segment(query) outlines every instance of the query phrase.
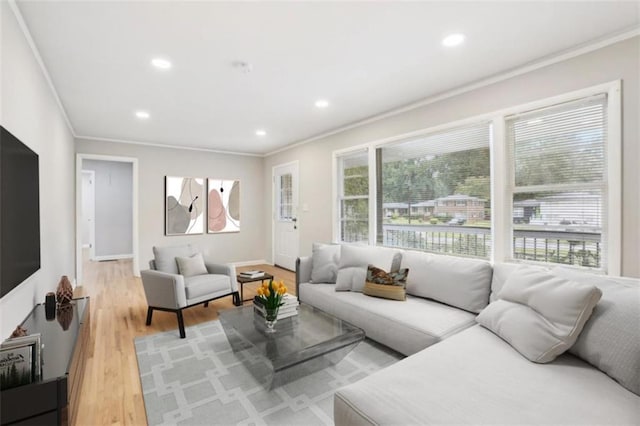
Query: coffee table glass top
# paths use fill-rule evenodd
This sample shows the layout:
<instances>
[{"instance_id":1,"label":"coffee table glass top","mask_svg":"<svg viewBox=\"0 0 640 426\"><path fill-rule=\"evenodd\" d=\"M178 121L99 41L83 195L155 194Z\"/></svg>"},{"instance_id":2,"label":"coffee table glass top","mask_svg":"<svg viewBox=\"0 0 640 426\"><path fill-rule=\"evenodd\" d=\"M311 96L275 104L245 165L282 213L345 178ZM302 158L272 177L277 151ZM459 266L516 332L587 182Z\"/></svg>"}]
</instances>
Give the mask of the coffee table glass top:
<instances>
[{"instance_id":1,"label":"coffee table glass top","mask_svg":"<svg viewBox=\"0 0 640 426\"><path fill-rule=\"evenodd\" d=\"M255 314L252 306L245 306L220 312L219 317L225 333L234 352L242 353L243 363L267 388L271 388L326 367L339 361L364 338L363 330L308 305L300 304L298 315L276 321L275 333L267 333L263 318Z\"/></svg>"}]
</instances>

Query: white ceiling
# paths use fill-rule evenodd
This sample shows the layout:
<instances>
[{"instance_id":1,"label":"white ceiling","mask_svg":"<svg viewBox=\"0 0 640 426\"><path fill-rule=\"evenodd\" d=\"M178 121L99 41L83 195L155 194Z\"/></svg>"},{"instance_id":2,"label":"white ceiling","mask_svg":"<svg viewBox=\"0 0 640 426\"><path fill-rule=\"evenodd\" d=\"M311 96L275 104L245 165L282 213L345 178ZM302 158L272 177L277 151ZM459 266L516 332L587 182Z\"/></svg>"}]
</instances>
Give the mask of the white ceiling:
<instances>
[{"instance_id":1,"label":"white ceiling","mask_svg":"<svg viewBox=\"0 0 640 426\"><path fill-rule=\"evenodd\" d=\"M18 1L18 7L34 40L77 136L82 136L262 154L411 103L638 26L639 2L444 2L212 2ZM440 40L452 31L466 34L466 44L455 48L443 48ZM170 58L174 66L169 71L158 71L149 64L155 56ZM244 75L231 65L237 59L251 63L253 71ZM138 109L148 110L152 117L142 122L133 115ZM313 105L318 98L328 98L331 107L321 110ZM264 138L254 135L259 127L269 132Z\"/></svg>"}]
</instances>

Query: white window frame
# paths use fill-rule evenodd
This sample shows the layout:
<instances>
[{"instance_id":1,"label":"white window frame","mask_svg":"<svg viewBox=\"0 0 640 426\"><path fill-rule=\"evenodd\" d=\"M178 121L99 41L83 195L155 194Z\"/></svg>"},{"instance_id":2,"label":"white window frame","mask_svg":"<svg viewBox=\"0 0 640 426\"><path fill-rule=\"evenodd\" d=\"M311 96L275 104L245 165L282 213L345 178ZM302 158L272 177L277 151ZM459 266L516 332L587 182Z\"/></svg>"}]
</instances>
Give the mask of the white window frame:
<instances>
[{"instance_id":1,"label":"white window frame","mask_svg":"<svg viewBox=\"0 0 640 426\"><path fill-rule=\"evenodd\" d=\"M508 162L508 146L506 138L506 116L551 106L603 93L607 93L607 131L604 186L604 197L602 242L606 242L602 269L596 270L611 275L619 276L621 272L622 210L622 163L621 80L616 80L606 83L468 118L358 145L333 152L333 242L340 242L339 184L341 184L338 166L339 157L365 149L369 152L369 245L376 245L376 149L392 143L439 132L481 121L490 121L491 203L492 218L491 235L492 239L491 262L511 262L572 267L567 265L513 259L512 246L513 227L512 222L512 200L514 188L512 182L513 165Z\"/></svg>"},{"instance_id":2,"label":"white window frame","mask_svg":"<svg viewBox=\"0 0 640 426\"><path fill-rule=\"evenodd\" d=\"M600 94L607 94L607 137L605 141L605 175L602 182L603 204L602 241L605 246L603 263L599 269L591 269L611 275L619 276L621 272L621 239L622 207L621 203L622 183L621 169L622 165L621 150L621 84L618 80L607 83L540 100L503 110L494 120L494 141L497 147L491 154L498 154L493 165L499 180L492 185L492 190L503 188L494 193L499 199L494 200L496 211L500 211L500 216L494 227L495 237L501 235L500 243L495 243L501 250L494 252L494 261L538 264L547 266L552 263L514 259L512 243L513 237L512 208L513 195L516 191L514 179L515 165L508 162L510 155L505 130L507 117L513 115L574 101ZM570 267L572 265L552 264L557 266Z\"/></svg>"}]
</instances>

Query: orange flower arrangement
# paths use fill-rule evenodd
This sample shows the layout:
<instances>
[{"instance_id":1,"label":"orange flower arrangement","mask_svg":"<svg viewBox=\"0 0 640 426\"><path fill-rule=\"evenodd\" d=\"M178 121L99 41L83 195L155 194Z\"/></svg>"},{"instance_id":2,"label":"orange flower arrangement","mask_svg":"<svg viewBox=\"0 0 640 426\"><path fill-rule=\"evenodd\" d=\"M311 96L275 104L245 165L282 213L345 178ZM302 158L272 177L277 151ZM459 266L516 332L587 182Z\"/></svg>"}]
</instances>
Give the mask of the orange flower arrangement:
<instances>
[{"instance_id":1,"label":"orange flower arrangement","mask_svg":"<svg viewBox=\"0 0 640 426\"><path fill-rule=\"evenodd\" d=\"M257 293L258 297L261 298L264 303L265 308L268 310L274 310L278 308L283 305L282 299L283 295L288 291L282 280L275 282L271 280L267 283L263 283L261 287L258 288Z\"/></svg>"}]
</instances>

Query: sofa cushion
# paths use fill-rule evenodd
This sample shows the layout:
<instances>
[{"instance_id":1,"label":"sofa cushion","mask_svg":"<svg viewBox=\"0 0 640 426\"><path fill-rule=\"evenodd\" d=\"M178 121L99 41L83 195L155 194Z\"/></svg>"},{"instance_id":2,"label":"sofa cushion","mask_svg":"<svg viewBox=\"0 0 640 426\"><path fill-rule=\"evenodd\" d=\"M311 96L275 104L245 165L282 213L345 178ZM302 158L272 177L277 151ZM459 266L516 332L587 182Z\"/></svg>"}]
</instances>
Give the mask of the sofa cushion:
<instances>
[{"instance_id":1,"label":"sofa cushion","mask_svg":"<svg viewBox=\"0 0 640 426\"><path fill-rule=\"evenodd\" d=\"M158 271L175 274L179 274L178 265L177 267L176 257L189 257L195 253L191 245L179 245L181 246L159 247L153 247L153 251L155 260L155 266Z\"/></svg>"},{"instance_id":2,"label":"sofa cushion","mask_svg":"<svg viewBox=\"0 0 640 426\"><path fill-rule=\"evenodd\" d=\"M499 299L493 302L478 315L477 321L501 337L531 361L542 363L550 362L573 345L601 296L602 292L595 286L567 280L546 272L524 269L511 274L498 294Z\"/></svg>"},{"instance_id":3,"label":"sofa cushion","mask_svg":"<svg viewBox=\"0 0 640 426\"><path fill-rule=\"evenodd\" d=\"M394 267L400 263L398 261L401 257L401 252L398 250L380 247L368 246L343 245L341 249L340 262L336 282L336 291L354 291L361 292L365 284L367 267L370 264L382 269L394 271Z\"/></svg>"},{"instance_id":4,"label":"sofa cushion","mask_svg":"<svg viewBox=\"0 0 640 426\"><path fill-rule=\"evenodd\" d=\"M558 276L596 286L602 291L602 297L594 309L591 317L585 325L578 339L569 352L588 362L619 382L623 386L636 394L640 396L640 280L627 278L613 278L557 267L553 271Z\"/></svg>"},{"instance_id":5,"label":"sofa cushion","mask_svg":"<svg viewBox=\"0 0 640 426\"><path fill-rule=\"evenodd\" d=\"M550 364L531 363L498 337L482 327L476 326L463 331L427 349L383 369L337 391L334 398L334 420L336 425L483 424L492 425L595 424L637 424L640 417L640 398L622 387L603 373L581 360L569 354L562 355Z\"/></svg>"},{"instance_id":6,"label":"sofa cushion","mask_svg":"<svg viewBox=\"0 0 640 426\"><path fill-rule=\"evenodd\" d=\"M312 262L311 281L315 283L335 283L340 259L341 246L317 243L313 243L312 256Z\"/></svg>"},{"instance_id":7,"label":"sofa cushion","mask_svg":"<svg viewBox=\"0 0 640 426\"><path fill-rule=\"evenodd\" d=\"M489 302L489 297L492 274L492 267L488 262L481 260L464 258L413 251L405 251L402 257L402 267L412 271L407 281L407 293L417 296L429 298L476 313L480 312Z\"/></svg>"},{"instance_id":8,"label":"sofa cushion","mask_svg":"<svg viewBox=\"0 0 640 426\"><path fill-rule=\"evenodd\" d=\"M408 296L406 301L401 303L367 296L358 292L336 292L333 284L316 284L304 283L299 286L299 298L302 303L307 303L363 329L368 337L406 355L410 355L423 349L475 324L474 315L468 312L426 299Z\"/></svg>"},{"instance_id":9,"label":"sofa cushion","mask_svg":"<svg viewBox=\"0 0 640 426\"><path fill-rule=\"evenodd\" d=\"M193 299L223 291L231 291L230 279L228 275L211 274L203 275L192 276L184 279L187 300Z\"/></svg>"},{"instance_id":10,"label":"sofa cushion","mask_svg":"<svg viewBox=\"0 0 640 426\"><path fill-rule=\"evenodd\" d=\"M201 253L197 253L190 257L176 257L176 261L178 268L179 273L185 277L189 277L199 275L204 275L208 274L208 271Z\"/></svg>"}]
</instances>

